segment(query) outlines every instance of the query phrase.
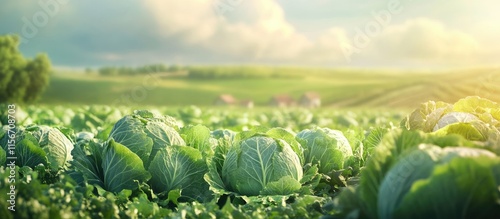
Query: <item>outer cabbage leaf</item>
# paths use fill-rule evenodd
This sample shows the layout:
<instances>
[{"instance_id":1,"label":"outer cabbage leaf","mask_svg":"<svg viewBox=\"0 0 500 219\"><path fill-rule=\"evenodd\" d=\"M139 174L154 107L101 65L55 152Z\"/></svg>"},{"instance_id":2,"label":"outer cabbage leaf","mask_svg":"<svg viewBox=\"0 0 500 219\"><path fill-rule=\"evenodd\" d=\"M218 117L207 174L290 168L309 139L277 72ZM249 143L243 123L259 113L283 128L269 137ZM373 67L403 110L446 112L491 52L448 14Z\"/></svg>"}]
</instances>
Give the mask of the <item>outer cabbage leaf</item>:
<instances>
[{"instance_id":1,"label":"outer cabbage leaf","mask_svg":"<svg viewBox=\"0 0 500 219\"><path fill-rule=\"evenodd\" d=\"M469 148L445 148L444 150L436 146L428 145L420 145L419 148L403 156L386 175L380 186L380 189L378 195L378 212L379 218L393 218L392 214L397 209L416 181L427 179L431 175L435 168L440 163L446 163L457 157L476 157L495 158L494 154L485 150ZM453 191L453 186L445 189L441 188L440 192L447 191ZM428 197L433 195L426 193Z\"/></svg>"},{"instance_id":2,"label":"outer cabbage leaf","mask_svg":"<svg viewBox=\"0 0 500 219\"><path fill-rule=\"evenodd\" d=\"M208 170L208 174L207 172L204 176L204 180L209 184L209 189L215 194L221 196L219 195L229 194L231 193L230 189L226 186L221 176L221 171L217 169L217 166L215 160L208 160L207 162Z\"/></svg>"},{"instance_id":3,"label":"outer cabbage leaf","mask_svg":"<svg viewBox=\"0 0 500 219\"><path fill-rule=\"evenodd\" d=\"M221 174L223 164L224 164L226 157L226 155L229 149L233 144L234 139L236 135L236 133L230 130L220 129L222 130L214 130L211 134L211 135L216 142L216 145L214 150L213 163L214 164L218 173Z\"/></svg>"},{"instance_id":4,"label":"outer cabbage leaf","mask_svg":"<svg viewBox=\"0 0 500 219\"><path fill-rule=\"evenodd\" d=\"M376 218L377 215L378 195L381 183L391 168L401 159L402 155L406 154L414 150L419 145L424 143L437 145L441 147L458 145L467 146L475 146L460 135L437 136L420 132L401 130L392 130L385 135L379 145L375 148L372 156L367 160L365 168L361 170L360 181L356 194L359 195L359 202L361 211L365 217Z\"/></svg>"},{"instance_id":5,"label":"outer cabbage leaf","mask_svg":"<svg viewBox=\"0 0 500 219\"><path fill-rule=\"evenodd\" d=\"M471 96L458 100L453 106L453 110L459 112L465 112L472 113L478 115L482 115L480 114L486 113L490 114L493 113L493 117L497 119L498 121L500 118L496 113L499 108L500 108L500 104L494 102L487 99L476 96Z\"/></svg>"},{"instance_id":6,"label":"outer cabbage leaf","mask_svg":"<svg viewBox=\"0 0 500 219\"><path fill-rule=\"evenodd\" d=\"M212 149L211 134L210 129L202 125L191 125L182 128L180 134L181 132L181 137L183 138L187 145L197 149L202 152L207 153L211 153Z\"/></svg>"},{"instance_id":7,"label":"outer cabbage leaf","mask_svg":"<svg viewBox=\"0 0 500 219\"><path fill-rule=\"evenodd\" d=\"M71 162L76 172L80 173L85 180L90 184L99 186L104 188L104 173L102 169L102 158L104 149L101 144L92 141L84 143L86 142L77 143L72 153L74 160ZM84 182L78 182L81 184Z\"/></svg>"},{"instance_id":8,"label":"outer cabbage leaf","mask_svg":"<svg viewBox=\"0 0 500 219\"><path fill-rule=\"evenodd\" d=\"M497 158L486 159L482 158L456 158L447 163L437 166L432 173L427 179L416 181L403 199L398 209L396 209L392 218L426 218L430 219L447 218L498 218L500 215L500 192L498 188L500 185L500 160Z\"/></svg>"},{"instance_id":9,"label":"outer cabbage leaf","mask_svg":"<svg viewBox=\"0 0 500 219\"><path fill-rule=\"evenodd\" d=\"M7 145L8 139L9 138L5 137L9 129L8 126L2 126L1 122L0 125L0 147L4 149L5 150L7 149Z\"/></svg>"},{"instance_id":10,"label":"outer cabbage leaf","mask_svg":"<svg viewBox=\"0 0 500 219\"><path fill-rule=\"evenodd\" d=\"M110 139L104 150L102 161L102 165L104 176L104 185L107 190L113 192L119 192L125 189L130 189L132 190L138 187L139 183L145 182L151 178L151 175L144 168L142 160L128 148Z\"/></svg>"},{"instance_id":11,"label":"outer cabbage leaf","mask_svg":"<svg viewBox=\"0 0 500 219\"><path fill-rule=\"evenodd\" d=\"M363 145L365 149L364 151L363 158L365 158L373 153L374 148L381 142L385 135L388 131L388 129L380 128L381 127L371 130L369 133L363 141Z\"/></svg>"},{"instance_id":12,"label":"outer cabbage leaf","mask_svg":"<svg viewBox=\"0 0 500 219\"><path fill-rule=\"evenodd\" d=\"M168 192L178 189L181 190L181 198L186 198L189 200L195 199L193 200L203 201L209 197L209 185L204 181L203 177L208 171L207 165L200 152L194 148L182 146L171 146L160 150L152 161L148 170L152 176L150 183L156 192L168 194Z\"/></svg>"},{"instance_id":13,"label":"outer cabbage leaf","mask_svg":"<svg viewBox=\"0 0 500 219\"><path fill-rule=\"evenodd\" d=\"M394 131L386 134L380 144L374 151L374 155L368 160L365 168L361 172L360 183L358 188L361 201L359 203L363 205L360 206L367 216L373 218L377 215L377 207L379 187L386 174L395 162L399 155L410 148L415 147L421 143L423 138L422 134L418 132L402 131Z\"/></svg>"},{"instance_id":14,"label":"outer cabbage leaf","mask_svg":"<svg viewBox=\"0 0 500 219\"><path fill-rule=\"evenodd\" d=\"M304 154L303 150L304 150L300 144L295 138L296 134L286 129L282 128L273 128L264 133L266 134L264 135L277 139L281 139L287 142L298 156L301 162L301 164L304 164Z\"/></svg>"},{"instance_id":15,"label":"outer cabbage leaf","mask_svg":"<svg viewBox=\"0 0 500 219\"><path fill-rule=\"evenodd\" d=\"M147 136L143 129L143 124L140 120L136 119L131 116L126 116L118 121L114 126L109 136L111 138L123 145L127 147L137 155L138 155L145 164L149 163L150 156L153 145L153 140Z\"/></svg>"},{"instance_id":16,"label":"outer cabbage leaf","mask_svg":"<svg viewBox=\"0 0 500 219\"><path fill-rule=\"evenodd\" d=\"M261 192L261 195L288 195L293 193L301 189L301 183L292 177L290 176L285 176L276 181L272 182L270 182L265 186Z\"/></svg>"},{"instance_id":17,"label":"outer cabbage leaf","mask_svg":"<svg viewBox=\"0 0 500 219\"><path fill-rule=\"evenodd\" d=\"M1 147L0 148L0 166L3 166L5 164L6 160L6 154L5 150Z\"/></svg>"},{"instance_id":18,"label":"outer cabbage leaf","mask_svg":"<svg viewBox=\"0 0 500 219\"><path fill-rule=\"evenodd\" d=\"M153 145L150 157L151 161L159 150L168 146L175 145L184 146L186 145L184 141L179 134L175 129L163 123L157 122L147 122L145 132L153 141Z\"/></svg>"},{"instance_id":19,"label":"outer cabbage leaf","mask_svg":"<svg viewBox=\"0 0 500 219\"><path fill-rule=\"evenodd\" d=\"M47 162L46 152L36 144L36 142L31 141L27 139L24 139L17 143L16 144L16 152L17 160L16 162L18 166L28 166L34 169L36 165L42 164L47 165L48 161Z\"/></svg>"},{"instance_id":20,"label":"outer cabbage leaf","mask_svg":"<svg viewBox=\"0 0 500 219\"><path fill-rule=\"evenodd\" d=\"M378 210L379 218L389 218L395 208L402 200L407 191L410 189L414 181L425 178L431 173L434 166L433 157L425 152L419 150L410 154L408 159L403 159L387 173L380 186L378 196Z\"/></svg>"},{"instance_id":21,"label":"outer cabbage leaf","mask_svg":"<svg viewBox=\"0 0 500 219\"><path fill-rule=\"evenodd\" d=\"M460 112L453 112L446 114L442 117L439 120L433 129L433 131L436 131L448 125L458 123L468 123L473 122L478 120L478 118L472 114L468 113Z\"/></svg>"},{"instance_id":22,"label":"outer cabbage leaf","mask_svg":"<svg viewBox=\"0 0 500 219\"><path fill-rule=\"evenodd\" d=\"M489 130L487 126L480 121L477 121L473 123L456 123L448 125L436 131L434 134L438 136L444 136L452 134L456 134L460 135L469 140L476 141L485 141L488 139L489 135Z\"/></svg>"},{"instance_id":23,"label":"outer cabbage leaf","mask_svg":"<svg viewBox=\"0 0 500 219\"><path fill-rule=\"evenodd\" d=\"M66 163L73 159L71 153L74 147L72 142L62 133L58 129L52 128L47 132L39 139L40 145L46 152L49 165L52 170L57 170L62 167L66 165Z\"/></svg>"},{"instance_id":24,"label":"outer cabbage leaf","mask_svg":"<svg viewBox=\"0 0 500 219\"><path fill-rule=\"evenodd\" d=\"M494 102L487 99L476 96L472 96L460 100L455 103L452 110L459 112L465 112L473 114L479 118L482 121L495 127L500 128L500 104Z\"/></svg>"},{"instance_id":25,"label":"outer cabbage leaf","mask_svg":"<svg viewBox=\"0 0 500 219\"><path fill-rule=\"evenodd\" d=\"M205 181L210 185L210 190L214 192L217 195L229 194L231 192L226 187L221 177L222 173L222 168L224 164L226 159L226 155L233 143L236 133L230 130L222 129L211 131L211 136L216 142L214 150L214 154L212 158L207 160L208 169L208 173L204 177Z\"/></svg>"}]
</instances>

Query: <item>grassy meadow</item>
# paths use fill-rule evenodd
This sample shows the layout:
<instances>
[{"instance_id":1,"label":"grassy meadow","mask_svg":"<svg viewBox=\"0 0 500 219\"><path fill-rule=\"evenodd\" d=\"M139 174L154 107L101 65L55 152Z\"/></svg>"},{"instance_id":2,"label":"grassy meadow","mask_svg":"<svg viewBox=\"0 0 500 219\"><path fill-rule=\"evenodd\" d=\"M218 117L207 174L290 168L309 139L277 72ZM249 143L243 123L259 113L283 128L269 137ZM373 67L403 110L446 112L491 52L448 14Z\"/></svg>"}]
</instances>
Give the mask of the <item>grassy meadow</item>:
<instances>
[{"instance_id":1,"label":"grassy meadow","mask_svg":"<svg viewBox=\"0 0 500 219\"><path fill-rule=\"evenodd\" d=\"M125 76L121 75L109 76L102 76L95 73L84 73L57 71L53 73L49 87L39 102L43 104L107 104L130 105L174 106L191 105L210 106L219 94L230 94L239 100L246 99L253 100L257 106L266 106L272 96L280 94L288 94L297 100L304 92L313 91L319 93L324 107L369 107L392 108L414 108L420 103L430 100L452 102L464 97L479 94L494 101L500 101L500 71L496 69L476 69L435 72L415 72L337 69L326 69L250 67L204 67L205 72L209 72L211 77L194 77L185 71L180 73L157 73L150 75ZM216 77L212 75L223 72L231 72L231 77Z\"/></svg>"}]
</instances>

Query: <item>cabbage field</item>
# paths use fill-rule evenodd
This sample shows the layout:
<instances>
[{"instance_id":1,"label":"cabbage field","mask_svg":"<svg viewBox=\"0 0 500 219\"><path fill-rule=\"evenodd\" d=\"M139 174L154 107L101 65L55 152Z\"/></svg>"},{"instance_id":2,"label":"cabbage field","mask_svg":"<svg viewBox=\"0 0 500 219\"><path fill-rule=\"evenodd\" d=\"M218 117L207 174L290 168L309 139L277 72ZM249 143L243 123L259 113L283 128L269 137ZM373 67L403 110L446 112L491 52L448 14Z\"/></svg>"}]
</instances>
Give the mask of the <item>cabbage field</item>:
<instances>
[{"instance_id":1,"label":"cabbage field","mask_svg":"<svg viewBox=\"0 0 500 219\"><path fill-rule=\"evenodd\" d=\"M428 101L413 111L341 109L213 108L186 107L137 109L99 105L89 106L28 106L2 105L0 115L0 164L0 218L35 218L39 219L66 218L292 218L360 218L383 219L416 218L500 218L500 104L479 97L471 96L452 103Z\"/></svg>"}]
</instances>

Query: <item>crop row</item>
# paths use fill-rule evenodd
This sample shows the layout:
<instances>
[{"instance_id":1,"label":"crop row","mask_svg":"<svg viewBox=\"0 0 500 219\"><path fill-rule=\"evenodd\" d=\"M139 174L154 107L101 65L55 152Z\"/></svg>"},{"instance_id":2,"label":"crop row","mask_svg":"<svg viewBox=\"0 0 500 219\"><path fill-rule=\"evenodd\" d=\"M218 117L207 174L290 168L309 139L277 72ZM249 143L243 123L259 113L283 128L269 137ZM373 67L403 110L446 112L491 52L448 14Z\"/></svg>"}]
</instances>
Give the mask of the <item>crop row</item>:
<instances>
[{"instance_id":1,"label":"crop row","mask_svg":"<svg viewBox=\"0 0 500 219\"><path fill-rule=\"evenodd\" d=\"M8 116L2 115L0 119L4 127L0 133L0 162L6 165L0 169L1 181L0 190L2 195L10 192L9 184L15 186L16 210L12 215L6 206L12 205L2 197L0 214L1 218L259 218L496 218L500 215L500 105L478 97L467 97L453 104L429 101L404 118L399 113L372 112L312 112L305 110L273 111L265 110L251 113L231 112L193 107L176 110L133 110L98 106L76 109L58 107L38 109L27 107L26 111L17 110L15 135L9 135ZM16 155L15 167L9 165L8 156ZM15 184L8 180L13 169L16 175Z\"/></svg>"}]
</instances>

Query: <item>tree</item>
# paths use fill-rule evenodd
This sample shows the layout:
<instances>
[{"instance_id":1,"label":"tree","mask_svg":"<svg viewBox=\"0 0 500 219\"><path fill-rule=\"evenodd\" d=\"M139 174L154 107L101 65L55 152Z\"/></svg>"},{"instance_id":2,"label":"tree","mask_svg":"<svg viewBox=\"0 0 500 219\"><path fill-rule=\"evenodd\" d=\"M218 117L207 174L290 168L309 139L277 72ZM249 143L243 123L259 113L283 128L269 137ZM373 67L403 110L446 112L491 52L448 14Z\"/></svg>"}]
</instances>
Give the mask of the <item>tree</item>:
<instances>
[{"instance_id":1,"label":"tree","mask_svg":"<svg viewBox=\"0 0 500 219\"><path fill-rule=\"evenodd\" d=\"M32 102L37 100L46 88L49 83L49 76L51 65L49 58L46 54L38 54L36 58L31 61L27 64L26 68L29 78L29 85L23 98L24 102Z\"/></svg>"},{"instance_id":2,"label":"tree","mask_svg":"<svg viewBox=\"0 0 500 219\"><path fill-rule=\"evenodd\" d=\"M19 44L19 37L14 35L7 35L3 36L0 36L0 103L11 103L32 102L37 100L48 85L51 65L49 58L44 54L38 54L34 59L30 60L25 59L18 48Z\"/></svg>"},{"instance_id":3,"label":"tree","mask_svg":"<svg viewBox=\"0 0 500 219\"><path fill-rule=\"evenodd\" d=\"M99 74L105 76L113 76L118 75L118 69L115 67L103 67L99 69Z\"/></svg>"},{"instance_id":4,"label":"tree","mask_svg":"<svg viewBox=\"0 0 500 219\"><path fill-rule=\"evenodd\" d=\"M183 69L179 66L174 64L172 65L168 68L168 71L172 72L176 72L181 70Z\"/></svg>"},{"instance_id":5,"label":"tree","mask_svg":"<svg viewBox=\"0 0 500 219\"><path fill-rule=\"evenodd\" d=\"M85 68L85 73L88 74L92 74L93 73L93 69L89 67Z\"/></svg>"}]
</instances>

